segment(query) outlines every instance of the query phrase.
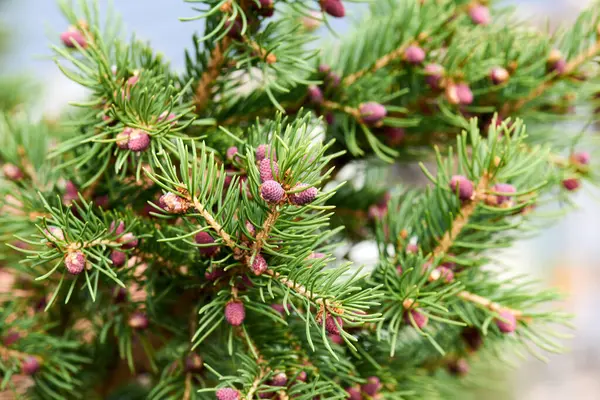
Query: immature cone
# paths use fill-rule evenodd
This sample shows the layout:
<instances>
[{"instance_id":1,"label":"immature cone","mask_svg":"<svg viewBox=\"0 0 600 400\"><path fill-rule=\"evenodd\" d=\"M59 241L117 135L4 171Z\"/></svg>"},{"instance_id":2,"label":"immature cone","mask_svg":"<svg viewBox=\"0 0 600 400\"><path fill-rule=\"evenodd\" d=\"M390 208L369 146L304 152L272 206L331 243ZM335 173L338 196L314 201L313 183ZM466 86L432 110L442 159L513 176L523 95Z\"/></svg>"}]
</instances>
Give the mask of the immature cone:
<instances>
[{"instance_id":1,"label":"immature cone","mask_svg":"<svg viewBox=\"0 0 600 400\"><path fill-rule=\"evenodd\" d=\"M283 304L273 303L275 304L271 304L271 308L280 314L281 316L285 316L286 314L285 308Z\"/></svg>"},{"instance_id":2,"label":"immature cone","mask_svg":"<svg viewBox=\"0 0 600 400\"><path fill-rule=\"evenodd\" d=\"M345 10L344 6L340 0L319 0L322 11L336 18L340 18L345 16Z\"/></svg>"},{"instance_id":3,"label":"immature cone","mask_svg":"<svg viewBox=\"0 0 600 400\"><path fill-rule=\"evenodd\" d=\"M60 228L53 226L48 226L48 230L44 230L44 234L49 238L47 243L46 244L47 246L52 247L55 245L51 242L54 241L61 241L65 240L64 234L62 230Z\"/></svg>"},{"instance_id":4,"label":"immature cone","mask_svg":"<svg viewBox=\"0 0 600 400\"><path fill-rule=\"evenodd\" d=\"M187 200L171 192L169 192L159 197L159 205L165 210L171 213L176 214L183 214L187 212L189 208L190 204Z\"/></svg>"},{"instance_id":5,"label":"immature cone","mask_svg":"<svg viewBox=\"0 0 600 400\"><path fill-rule=\"evenodd\" d=\"M233 160L235 156L238 152L238 148L236 146L232 146L228 148L226 152L226 156L227 160Z\"/></svg>"},{"instance_id":6,"label":"immature cone","mask_svg":"<svg viewBox=\"0 0 600 400\"><path fill-rule=\"evenodd\" d=\"M240 399L240 395L238 391L234 389L230 388L221 388L216 391L216 396L217 400L238 400Z\"/></svg>"},{"instance_id":7,"label":"immature cone","mask_svg":"<svg viewBox=\"0 0 600 400\"><path fill-rule=\"evenodd\" d=\"M331 342L338 345L343 345L344 341L341 335L337 334L328 334L328 337Z\"/></svg>"},{"instance_id":8,"label":"immature cone","mask_svg":"<svg viewBox=\"0 0 600 400\"><path fill-rule=\"evenodd\" d=\"M256 7L258 15L265 17L269 17L273 16L274 12L274 5L273 0L259 0L260 5L258 6L254 3L252 4Z\"/></svg>"},{"instance_id":9,"label":"immature cone","mask_svg":"<svg viewBox=\"0 0 600 400\"><path fill-rule=\"evenodd\" d=\"M500 193L493 196L496 205L501 205L507 203L511 200L513 196L511 194L516 192L516 188L513 185L505 183L500 183L492 186L492 191Z\"/></svg>"},{"instance_id":10,"label":"immature cone","mask_svg":"<svg viewBox=\"0 0 600 400\"><path fill-rule=\"evenodd\" d=\"M241 325L244 321L245 317L245 308L242 302L238 301L230 301L225 307L225 317L228 323L233 326L237 326Z\"/></svg>"},{"instance_id":11,"label":"immature cone","mask_svg":"<svg viewBox=\"0 0 600 400\"><path fill-rule=\"evenodd\" d=\"M195 242L198 244L210 244L215 243L215 239L211 235L206 232L198 232L195 236ZM211 257L217 254L219 250L219 245L213 245L215 246L199 247L199 251L203 256Z\"/></svg>"},{"instance_id":12,"label":"immature cone","mask_svg":"<svg viewBox=\"0 0 600 400\"><path fill-rule=\"evenodd\" d=\"M86 262L86 256L80 251L68 252L64 258L64 262L67 270L70 274L77 275L81 273L84 270Z\"/></svg>"},{"instance_id":13,"label":"immature cone","mask_svg":"<svg viewBox=\"0 0 600 400\"><path fill-rule=\"evenodd\" d=\"M471 327L467 327L462 331L461 335L467 346L470 350L475 351L479 349L483 344L483 339L480 332L477 328Z\"/></svg>"},{"instance_id":14,"label":"immature cone","mask_svg":"<svg viewBox=\"0 0 600 400\"><path fill-rule=\"evenodd\" d=\"M24 176L23 172L19 167L15 165L10 163L7 163L3 165L2 170L5 177L10 180L15 181L21 180Z\"/></svg>"},{"instance_id":15,"label":"immature cone","mask_svg":"<svg viewBox=\"0 0 600 400\"><path fill-rule=\"evenodd\" d=\"M567 178L562 181L562 184L565 189L569 191L574 191L578 189L581 185L579 179L573 178Z\"/></svg>"},{"instance_id":16,"label":"immature cone","mask_svg":"<svg viewBox=\"0 0 600 400\"><path fill-rule=\"evenodd\" d=\"M307 373L304 371L301 371L297 376L295 381L306 382L307 378Z\"/></svg>"},{"instance_id":17,"label":"immature cone","mask_svg":"<svg viewBox=\"0 0 600 400\"><path fill-rule=\"evenodd\" d=\"M367 382L361 386L362 391L372 397L375 396L382 386L381 382L379 378L375 376L370 376L372 377L367 378Z\"/></svg>"},{"instance_id":18,"label":"immature cone","mask_svg":"<svg viewBox=\"0 0 600 400\"><path fill-rule=\"evenodd\" d=\"M442 280L446 283L451 283L454 279L454 273L450 268L443 266L438 266L431 274L431 276L433 280Z\"/></svg>"},{"instance_id":19,"label":"immature cone","mask_svg":"<svg viewBox=\"0 0 600 400\"><path fill-rule=\"evenodd\" d=\"M224 272L223 269L214 267L209 271L208 269L205 273L205 279L209 280L210 281L214 281L223 276L224 276Z\"/></svg>"},{"instance_id":20,"label":"immature cone","mask_svg":"<svg viewBox=\"0 0 600 400\"><path fill-rule=\"evenodd\" d=\"M507 82L510 77L509 73L505 68L499 67L495 67L491 69L490 73L490 77L491 81L495 84L501 84Z\"/></svg>"},{"instance_id":21,"label":"immature cone","mask_svg":"<svg viewBox=\"0 0 600 400\"><path fill-rule=\"evenodd\" d=\"M441 82L444 75L444 69L441 65L437 64L427 64L424 69L425 75L425 80L427 84L431 89L438 90L441 88Z\"/></svg>"},{"instance_id":22,"label":"immature cone","mask_svg":"<svg viewBox=\"0 0 600 400\"><path fill-rule=\"evenodd\" d=\"M301 21L302 25L306 31L311 32L319 28L321 24L321 15L313 11L311 11L309 16L302 16Z\"/></svg>"},{"instance_id":23,"label":"immature cone","mask_svg":"<svg viewBox=\"0 0 600 400\"><path fill-rule=\"evenodd\" d=\"M278 387L285 386L287 383L287 375L283 372L278 372L272 377L271 382L270 382L272 386L280 386Z\"/></svg>"},{"instance_id":24,"label":"immature cone","mask_svg":"<svg viewBox=\"0 0 600 400\"><path fill-rule=\"evenodd\" d=\"M515 315L511 312L506 310L499 311L499 318L497 318L495 322L499 329L503 333L510 333L515 331L517 324Z\"/></svg>"},{"instance_id":25,"label":"immature cone","mask_svg":"<svg viewBox=\"0 0 600 400\"><path fill-rule=\"evenodd\" d=\"M397 265L396 267L396 271L398 275L402 275L403 273L403 269L402 265Z\"/></svg>"},{"instance_id":26,"label":"immature cone","mask_svg":"<svg viewBox=\"0 0 600 400\"><path fill-rule=\"evenodd\" d=\"M168 115L166 110L159 115L159 116L157 120L158 122L169 121L174 121L172 122L171 123L171 125L175 126L177 122L173 120L178 116L174 113L169 113Z\"/></svg>"},{"instance_id":27,"label":"immature cone","mask_svg":"<svg viewBox=\"0 0 600 400\"><path fill-rule=\"evenodd\" d=\"M428 321L428 317L424 314L415 309L414 309L407 311L405 314L405 320L407 323L412 325L414 319L414 326L415 326L420 329L424 328L427 325ZM412 316L412 321L411 319Z\"/></svg>"},{"instance_id":28,"label":"immature cone","mask_svg":"<svg viewBox=\"0 0 600 400\"><path fill-rule=\"evenodd\" d=\"M559 75L565 74L567 67L567 63L562 54L559 50L553 49L550 53L547 60L547 66L549 71L557 73Z\"/></svg>"},{"instance_id":29,"label":"immature cone","mask_svg":"<svg viewBox=\"0 0 600 400\"><path fill-rule=\"evenodd\" d=\"M64 32L59 36L63 44L68 48L74 48L76 47L75 43L77 43L80 47L85 48L87 47L87 43L86 39L82 33L74 27L70 27L68 31Z\"/></svg>"},{"instance_id":30,"label":"immature cone","mask_svg":"<svg viewBox=\"0 0 600 400\"><path fill-rule=\"evenodd\" d=\"M458 193L459 199L465 201L472 199L474 192L474 183L464 176L460 175L453 175L450 181L450 187L453 193Z\"/></svg>"},{"instance_id":31,"label":"immature cone","mask_svg":"<svg viewBox=\"0 0 600 400\"><path fill-rule=\"evenodd\" d=\"M19 333L15 331L9 330L5 336L3 338L2 342L4 346L10 346L18 341L21 337Z\"/></svg>"},{"instance_id":32,"label":"immature cone","mask_svg":"<svg viewBox=\"0 0 600 400\"><path fill-rule=\"evenodd\" d=\"M270 203L278 203L284 198L285 192L281 185L277 182L272 180L268 180L261 185L260 190L260 194L262 199Z\"/></svg>"},{"instance_id":33,"label":"immature cone","mask_svg":"<svg viewBox=\"0 0 600 400\"><path fill-rule=\"evenodd\" d=\"M404 141L405 135L405 131L403 128L395 127L385 127L383 131L387 144L391 146L396 146L400 145Z\"/></svg>"},{"instance_id":34,"label":"immature cone","mask_svg":"<svg viewBox=\"0 0 600 400\"><path fill-rule=\"evenodd\" d=\"M129 138L128 145L129 150L138 152L146 150L150 145L150 137L148 133L139 129L135 129L131 131Z\"/></svg>"},{"instance_id":35,"label":"immature cone","mask_svg":"<svg viewBox=\"0 0 600 400\"><path fill-rule=\"evenodd\" d=\"M110 258L112 262L114 267L121 267L125 264L126 260L126 254L122 252L117 250L113 250L110 255Z\"/></svg>"},{"instance_id":36,"label":"immature cone","mask_svg":"<svg viewBox=\"0 0 600 400\"><path fill-rule=\"evenodd\" d=\"M188 355L185 360L185 371L187 372L198 373L202 371L203 367L203 360L200 355L194 352L193 352L189 354Z\"/></svg>"},{"instance_id":37,"label":"immature cone","mask_svg":"<svg viewBox=\"0 0 600 400\"><path fill-rule=\"evenodd\" d=\"M486 25L490 23L491 19L490 12L488 8L482 5L475 5L469 9L469 15L473 23L477 25Z\"/></svg>"},{"instance_id":38,"label":"immature cone","mask_svg":"<svg viewBox=\"0 0 600 400\"><path fill-rule=\"evenodd\" d=\"M299 183L294 186L293 191L305 187L307 187L305 190L291 194L290 196L290 200L293 204L298 205L304 205L310 203L315 200L318 193L318 189L314 187L310 187L309 188L307 184Z\"/></svg>"},{"instance_id":39,"label":"immature cone","mask_svg":"<svg viewBox=\"0 0 600 400\"><path fill-rule=\"evenodd\" d=\"M65 187L65 192L62 198L63 204L68 205L66 206L73 204L74 201L78 200L78 189L75 184L71 181L70 180L66 182Z\"/></svg>"},{"instance_id":40,"label":"immature cone","mask_svg":"<svg viewBox=\"0 0 600 400\"><path fill-rule=\"evenodd\" d=\"M347 395L347 399L350 400L362 400L362 396L361 391L359 387L348 387L350 388L346 388Z\"/></svg>"},{"instance_id":41,"label":"immature cone","mask_svg":"<svg viewBox=\"0 0 600 400\"><path fill-rule=\"evenodd\" d=\"M382 105L378 103L374 102L368 102L360 105L359 111L362 122L368 125L374 125L382 121L387 114L386 108Z\"/></svg>"},{"instance_id":42,"label":"immature cone","mask_svg":"<svg viewBox=\"0 0 600 400\"><path fill-rule=\"evenodd\" d=\"M341 317L339 316L333 316L328 314L325 319L325 328L327 332L331 334L338 335L340 334L340 330L343 326L343 321ZM337 321L337 326L336 324Z\"/></svg>"},{"instance_id":43,"label":"immature cone","mask_svg":"<svg viewBox=\"0 0 600 400\"><path fill-rule=\"evenodd\" d=\"M132 128L126 127L124 130L116 135L116 142L117 146L121 149L127 149L129 148L128 144L129 144L130 135L133 130Z\"/></svg>"},{"instance_id":44,"label":"immature cone","mask_svg":"<svg viewBox=\"0 0 600 400\"><path fill-rule=\"evenodd\" d=\"M405 61L411 64L417 65L422 63L425 59L426 55L424 50L420 47L415 45L410 45L412 46L407 47L405 51L403 56Z\"/></svg>"},{"instance_id":45,"label":"immature cone","mask_svg":"<svg viewBox=\"0 0 600 400\"><path fill-rule=\"evenodd\" d=\"M125 225L123 221L119 221L118 224L114 221L112 222L111 222L109 230L115 234L117 236L121 235L125 230Z\"/></svg>"},{"instance_id":46,"label":"immature cone","mask_svg":"<svg viewBox=\"0 0 600 400\"><path fill-rule=\"evenodd\" d=\"M253 262L251 268L254 274L258 276L263 274L268 268L268 265L266 261L262 255L258 254L255 257Z\"/></svg>"},{"instance_id":47,"label":"immature cone","mask_svg":"<svg viewBox=\"0 0 600 400\"><path fill-rule=\"evenodd\" d=\"M570 159L571 163L578 165L588 165L590 161L590 154L587 152L576 152L571 154Z\"/></svg>"},{"instance_id":48,"label":"immature cone","mask_svg":"<svg viewBox=\"0 0 600 400\"><path fill-rule=\"evenodd\" d=\"M259 174L262 182L270 181L271 180L278 179L279 172L279 168L277 162L266 158L261 160L259 164Z\"/></svg>"},{"instance_id":49,"label":"immature cone","mask_svg":"<svg viewBox=\"0 0 600 400\"><path fill-rule=\"evenodd\" d=\"M266 158L271 158L271 148L270 146L265 144L261 144L256 148L255 152L256 160L260 162L262 160ZM277 160L276 156L277 155L273 154L273 160Z\"/></svg>"},{"instance_id":50,"label":"immature cone","mask_svg":"<svg viewBox=\"0 0 600 400\"><path fill-rule=\"evenodd\" d=\"M130 317L128 321L128 325L133 329L138 330L143 330L147 328L149 324L149 321L145 313L141 312L134 312Z\"/></svg>"},{"instance_id":51,"label":"immature cone","mask_svg":"<svg viewBox=\"0 0 600 400\"><path fill-rule=\"evenodd\" d=\"M22 361L21 368L23 374L26 375L30 376L35 374L40 368L40 364L36 357L30 356L28 356Z\"/></svg>"},{"instance_id":52,"label":"immature cone","mask_svg":"<svg viewBox=\"0 0 600 400\"><path fill-rule=\"evenodd\" d=\"M470 368L468 363L466 359L462 358L460 358L448 364L448 369L450 373L459 376L464 376L468 374Z\"/></svg>"},{"instance_id":53,"label":"immature cone","mask_svg":"<svg viewBox=\"0 0 600 400\"><path fill-rule=\"evenodd\" d=\"M323 94L320 88L316 86L312 85L308 87L307 92L307 96L309 101L313 104L318 105L322 104L323 100Z\"/></svg>"},{"instance_id":54,"label":"immature cone","mask_svg":"<svg viewBox=\"0 0 600 400\"><path fill-rule=\"evenodd\" d=\"M127 233L125 234L119 238L119 242L122 244L122 248L125 249L131 249L137 247L139 243L139 239L132 233Z\"/></svg>"}]
</instances>

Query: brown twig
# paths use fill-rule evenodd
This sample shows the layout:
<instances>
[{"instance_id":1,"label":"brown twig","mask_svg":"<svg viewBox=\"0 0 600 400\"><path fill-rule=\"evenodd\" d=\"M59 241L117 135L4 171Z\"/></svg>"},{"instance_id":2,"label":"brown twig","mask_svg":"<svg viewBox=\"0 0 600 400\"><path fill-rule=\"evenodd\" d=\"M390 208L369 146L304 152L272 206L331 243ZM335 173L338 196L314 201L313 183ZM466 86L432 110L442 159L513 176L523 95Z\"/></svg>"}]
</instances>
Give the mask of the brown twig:
<instances>
[{"instance_id":1,"label":"brown twig","mask_svg":"<svg viewBox=\"0 0 600 400\"><path fill-rule=\"evenodd\" d=\"M5 347L0 346L0 358L6 360L11 358L24 359L30 356L31 355L15 350L9 349Z\"/></svg>"},{"instance_id":2,"label":"brown twig","mask_svg":"<svg viewBox=\"0 0 600 400\"><path fill-rule=\"evenodd\" d=\"M523 317L523 312L519 310L512 309L501 305L492 301L489 299L467 291L461 291L456 295L461 299L469 302L477 304L494 312L507 311L513 314L517 318Z\"/></svg>"},{"instance_id":3,"label":"brown twig","mask_svg":"<svg viewBox=\"0 0 600 400\"><path fill-rule=\"evenodd\" d=\"M280 212L273 207L268 215L263 224L261 231L257 234L251 250L251 255L255 255L261 250L264 243L267 240L272 229L280 215Z\"/></svg>"},{"instance_id":4,"label":"brown twig","mask_svg":"<svg viewBox=\"0 0 600 400\"><path fill-rule=\"evenodd\" d=\"M531 101L536 99L557 82L555 79L545 81L528 95L512 104L508 103L504 108L502 115L508 115L513 111L518 110ZM567 64L564 71L561 75L567 76L574 72L576 69L599 52L600 52L600 40L597 40L593 45L579 54Z\"/></svg>"},{"instance_id":5,"label":"brown twig","mask_svg":"<svg viewBox=\"0 0 600 400\"><path fill-rule=\"evenodd\" d=\"M210 98L212 86L214 82L219 77L221 68L222 68L226 61L225 55L232 42L232 38L226 36L218 42L212 51L206 69L201 76L195 91L195 98L196 112L200 112L204 107Z\"/></svg>"},{"instance_id":6,"label":"brown twig","mask_svg":"<svg viewBox=\"0 0 600 400\"><path fill-rule=\"evenodd\" d=\"M406 49L412 41L408 41L403 44L391 52L383 56L376 61L372 66L356 72L350 75L343 79L342 85L346 87L352 84L366 74L370 72L375 72L380 69L385 67L395 60L401 57Z\"/></svg>"},{"instance_id":7,"label":"brown twig","mask_svg":"<svg viewBox=\"0 0 600 400\"><path fill-rule=\"evenodd\" d=\"M226 245L231 248L236 256L240 256L241 251L228 233L224 231L222 227L214 218L204 207L196 197L192 201L196 209L202 216L211 227L223 240Z\"/></svg>"},{"instance_id":8,"label":"brown twig","mask_svg":"<svg viewBox=\"0 0 600 400\"><path fill-rule=\"evenodd\" d=\"M445 254L451 247L454 241L468 222L470 218L475 211L479 202L485 198L487 187L489 183L489 177L487 173L484 173L475 190L472 199L464 203L460 209L459 215L453 221L450 229L445 233L432 253L432 257L436 257Z\"/></svg>"},{"instance_id":9,"label":"brown twig","mask_svg":"<svg viewBox=\"0 0 600 400\"><path fill-rule=\"evenodd\" d=\"M342 105L328 100L324 100L321 105L325 108L327 109L334 110L338 110L343 112L354 117L356 119L360 121L361 117L360 112L358 109L347 106Z\"/></svg>"}]
</instances>

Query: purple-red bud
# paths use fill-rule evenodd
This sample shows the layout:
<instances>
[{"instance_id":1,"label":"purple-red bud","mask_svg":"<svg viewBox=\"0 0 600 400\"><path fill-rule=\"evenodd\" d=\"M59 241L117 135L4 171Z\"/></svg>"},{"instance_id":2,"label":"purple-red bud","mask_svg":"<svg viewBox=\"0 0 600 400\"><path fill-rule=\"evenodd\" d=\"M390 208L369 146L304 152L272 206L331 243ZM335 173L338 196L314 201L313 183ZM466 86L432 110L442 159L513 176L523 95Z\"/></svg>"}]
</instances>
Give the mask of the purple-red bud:
<instances>
[{"instance_id":1,"label":"purple-red bud","mask_svg":"<svg viewBox=\"0 0 600 400\"><path fill-rule=\"evenodd\" d=\"M279 172L279 168L277 162L268 158L265 158L259 162L259 174L262 182L270 181L271 180L278 179Z\"/></svg>"},{"instance_id":2,"label":"purple-red bud","mask_svg":"<svg viewBox=\"0 0 600 400\"><path fill-rule=\"evenodd\" d=\"M486 6L480 5L474 5L469 10L469 15L473 23L477 25L486 25L490 23L491 19L490 11Z\"/></svg>"},{"instance_id":3,"label":"purple-red bud","mask_svg":"<svg viewBox=\"0 0 600 400\"><path fill-rule=\"evenodd\" d=\"M195 241L197 244L204 245L211 244L215 243L215 239L208 233L203 231L199 232L195 235ZM203 256L211 257L217 254L220 249L218 245L213 245L211 246L207 246L199 247L199 251Z\"/></svg>"},{"instance_id":4,"label":"purple-red bud","mask_svg":"<svg viewBox=\"0 0 600 400\"><path fill-rule=\"evenodd\" d=\"M409 63L416 65L421 64L425 60L426 54L424 50L420 47L415 45L410 45L412 46L407 47L404 53L404 60Z\"/></svg>"},{"instance_id":5,"label":"purple-red bud","mask_svg":"<svg viewBox=\"0 0 600 400\"><path fill-rule=\"evenodd\" d=\"M562 184L564 188L568 191L574 191L580 188L581 184L580 180L576 178L567 178L562 181Z\"/></svg>"},{"instance_id":6,"label":"purple-red bud","mask_svg":"<svg viewBox=\"0 0 600 400\"><path fill-rule=\"evenodd\" d=\"M216 391L216 396L217 400L239 400L240 396L239 392L237 390L230 388L221 388Z\"/></svg>"},{"instance_id":7,"label":"purple-red bud","mask_svg":"<svg viewBox=\"0 0 600 400\"><path fill-rule=\"evenodd\" d=\"M437 64L427 64L424 69L425 75L425 80L427 84L431 89L438 90L441 88L441 81L444 75L444 69L441 65Z\"/></svg>"},{"instance_id":8,"label":"purple-red bud","mask_svg":"<svg viewBox=\"0 0 600 400\"><path fill-rule=\"evenodd\" d=\"M367 378L367 382L361 386L362 391L368 395L372 397L375 396L382 386L381 382L379 378L375 376L370 376L372 377Z\"/></svg>"},{"instance_id":9,"label":"purple-red bud","mask_svg":"<svg viewBox=\"0 0 600 400\"><path fill-rule=\"evenodd\" d=\"M255 257L253 262L251 268L254 274L258 276L263 274L268 269L268 265L266 261L262 255L258 254Z\"/></svg>"},{"instance_id":10,"label":"purple-red bud","mask_svg":"<svg viewBox=\"0 0 600 400\"><path fill-rule=\"evenodd\" d=\"M121 149L128 149L128 147L130 135L133 130L132 128L126 127L124 130L116 135L116 142L117 146Z\"/></svg>"},{"instance_id":11,"label":"purple-red bud","mask_svg":"<svg viewBox=\"0 0 600 400\"><path fill-rule=\"evenodd\" d=\"M187 200L171 192L169 192L159 197L159 205L165 210L171 213L176 214L183 214L187 212L189 208L190 204Z\"/></svg>"},{"instance_id":12,"label":"purple-red bud","mask_svg":"<svg viewBox=\"0 0 600 400\"><path fill-rule=\"evenodd\" d=\"M22 373L29 376L34 375L40 368L40 363L36 357L31 356L27 356L22 362L21 367Z\"/></svg>"},{"instance_id":13,"label":"purple-red bud","mask_svg":"<svg viewBox=\"0 0 600 400\"><path fill-rule=\"evenodd\" d=\"M126 260L126 254L123 252L116 250L112 250L111 255L110 253L110 258L112 262L114 267L121 267L125 264Z\"/></svg>"},{"instance_id":14,"label":"purple-red bud","mask_svg":"<svg viewBox=\"0 0 600 400\"><path fill-rule=\"evenodd\" d=\"M307 90L307 94L308 100L312 103L316 105L320 105L323 101L323 94L320 88L316 86L312 85L310 86L309 86Z\"/></svg>"},{"instance_id":15,"label":"purple-red bud","mask_svg":"<svg viewBox=\"0 0 600 400\"><path fill-rule=\"evenodd\" d=\"M80 251L74 251L66 254L64 260L65 266L67 270L70 274L77 275L81 273L84 269L86 264L86 257L84 253Z\"/></svg>"},{"instance_id":16,"label":"purple-red bud","mask_svg":"<svg viewBox=\"0 0 600 400\"><path fill-rule=\"evenodd\" d=\"M308 185L303 183L299 183L294 186L293 190L295 190L306 187L308 189L298 192L294 193L290 195L290 200L293 204L298 205L304 205L310 203L315 200L316 196L317 196L318 192L317 188L313 187L308 187Z\"/></svg>"},{"instance_id":17,"label":"purple-red bud","mask_svg":"<svg viewBox=\"0 0 600 400\"><path fill-rule=\"evenodd\" d=\"M80 47L85 48L87 47L87 42L82 32L71 26L68 31L64 32L59 36L63 44L68 48L74 48L76 47L75 43L77 43Z\"/></svg>"},{"instance_id":18,"label":"purple-red bud","mask_svg":"<svg viewBox=\"0 0 600 400\"><path fill-rule=\"evenodd\" d=\"M501 67L495 67L491 69L490 73L490 77L491 81L495 84L501 84L507 82L510 77L509 73L505 68Z\"/></svg>"},{"instance_id":19,"label":"purple-red bud","mask_svg":"<svg viewBox=\"0 0 600 400\"><path fill-rule=\"evenodd\" d=\"M130 233L125 233L124 235L119 238L119 242L122 244L122 248L125 249L131 249L137 247L139 243L139 239L132 233L128 232Z\"/></svg>"},{"instance_id":20,"label":"purple-red bud","mask_svg":"<svg viewBox=\"0 0 600 400\"><path fill-rule=\"evenodd\" d=\"M413 325L414 323L414 326L420 329L424 328L427 324L428 322L428 318L427 316L416 309L411 309L405 313L405 323Z\"/></svg>"},{"instance_id":21,"label":"purple-red bud","mask_svg":"<svg viewBox=\"0 0 600 400\"><path fill-rule=\"evenodd\" d=\"M347 395L347 399L350 400L362 400L362 396L361 391L359 387L349 387L347 388L346 389Z\"/></svg>"},{"instance_id":22,"label":"purple-red bud","mask_svg":"<svg viewBox=\"0 0 600 400\"><path fill-rule=\"evenodd\" d=\"M502 333L510 333L515 331L517 326L517 321L515 315L511 312L507 310L503 310L499 312L499 316L495 321L497 326Z\"/></svg>"},{"instance_id":23,"label":"purple-red bud","mask_svg":"<svg viewBox=\"0 0 600 400\"><path fill-rule=\"evenodd\" d=\"M21 180L24 176L23 172L19 167L15 165L10 163L7 163L3 165L2 170L5 177L10 180L15 181Z\"/></svg>"},{"instance_id":24,"label":"purple-red bud","mask_svg":"<svg viewBox=\"0 0 600 400\"><path fill-rule=\"evenodd\" d=\"M453 175L450 181L450 188L453 193L458 193L459 199L463 201L472 199L474 192L474 183L464 176L460 175Z\"/></svg>"},{"instance_id":25,"label":"purple-red bud","mask_svg":"<svg viewBox=\"0 0 600 400\"><path fill-rule=\"evenodd\" d=\"M333 17L340 18L345 16L345 9L343 3L339 0L321 0L319 1L322 11L332 16Z\"/></svg>"},{"instance_id":26,"label":"purple-red bud","mask_svg":"<svg viewBox=\"0 0 600 400\"><path fill-rule=\"evenodd\" d=\"M131 131L129 137L128 146L129 150L138 152L146 150L150 145L150 137L147 132L140 129L135 129Z\"/></svg>"},{"instance_id":27,"label":"purple-red bud","mask_svg":"<svg viewBox=\"0 0 600 400\"><path fill-rule=\"evenodd\" d=\"M387 144L391 146L397 146L401 144L404 140L405 136L405 129L398 127L385 127L383 131L384 133Z\"/></svg>"},{"instance_id":28,"label":"purple-red bud","mask_svg":"<svg viewBox=\"0 0 600 400\"><path fill-rule=\"evenodd\" d=\"M149 321L145 313L141 312L137 311L139 312L134 312L130 317L128 321L128 325L133 329L138 330L142 330L146 329L149 325Z\"/></svg>"},{"instance_id":29,"label":"purple-red bud","mask_svg":"<svg viewBox=\"0 0 600 400\"><path fill-rule=\"evenodd\" d=\"M232 301L227 303L225 307L225 317L228 323L233 326L237 326L241 325L244 321L245 317L245 308L243 303L239 301Z\"/></svg>"},{"instance_id":30,"label":"purple-red bud","mask_svg":"<svg viewBox=\"0 0 600 400\"><path fill-rule=\"evenodd\" d=\"M201 356L194 352L193 352L189 354L188 354L185 360L185 371L187 372L198 373L202 371L203 367L203 360Z\"/></svg>"},{"instance_id":31,"label":"purple-red bud","mask_svg":"<svg viewBox=\"0 0 600 400\"><path fill-rule=\"evenodd\" d=\"M359 109L360 117L363 123L370 125L374 125L382 121L386 117L387 113L385 106L375 102L368 102L360 105Z\"/></svg>"},{"instance_id":32,"label":"purple-red bud","mask_svg":"<svg viewBox=\"0 0 600 400\"><path fill-rule=\"evenodd\" d=\"M260 186L260 194L262 199L270 203L278 203L284 198L285 192L281 185L277 182L273 180L269 180L265 182Z\"/></svg>"}]
</instances>

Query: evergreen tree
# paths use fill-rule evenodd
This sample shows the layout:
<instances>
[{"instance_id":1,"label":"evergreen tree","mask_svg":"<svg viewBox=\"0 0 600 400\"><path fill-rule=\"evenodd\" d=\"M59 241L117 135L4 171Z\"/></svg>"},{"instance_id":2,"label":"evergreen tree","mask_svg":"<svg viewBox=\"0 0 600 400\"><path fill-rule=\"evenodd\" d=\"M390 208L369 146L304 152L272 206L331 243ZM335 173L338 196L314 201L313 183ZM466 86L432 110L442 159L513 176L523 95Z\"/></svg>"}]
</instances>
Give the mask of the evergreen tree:
<instances>
[{"instance_id":1,"label":"evergreen tree","mask_svg":"<svg viewBox=\"0 0 600 400\"><path fill-rule=\"evenodd\" d=\"M346 14L342 0L194 0L188 23L204 23L204 36L193 38L182 75L147 43L125 37L115 13L100 14L96 1L59 2L70 25L52 47L58 69L90 92L87 101L76 103L60 123L34 122L23 112L4 112L0 117L0 153L2 168L0 238L5 244L0 272L0 389L18 398L63 399L402 399L467 398L477 386L491 390L490 370L506 366L506 356L526 350L539 357L561 350L562 327L569 317L555 308L556 292L540 289L527 276L514 276L493 265L495 252L537 232L559 217L543 211L549 203L570 207L570 194L595 177L586 148L587 131L566 133L558 122L574 119L573 104L590 104L598 90L594 58L600 50L598 6L583 12L570 28L548 35L531 29L511 10L467 0L374 0L349 34L336 38L324 50L315 50L313 28ZM342 251L365 239L377 240L378 260L372 271L350 263ZM420 161L428 187L397 186L394 165ZM341 168L355 175L342 183Z\"/></svg>"}]
</instances>

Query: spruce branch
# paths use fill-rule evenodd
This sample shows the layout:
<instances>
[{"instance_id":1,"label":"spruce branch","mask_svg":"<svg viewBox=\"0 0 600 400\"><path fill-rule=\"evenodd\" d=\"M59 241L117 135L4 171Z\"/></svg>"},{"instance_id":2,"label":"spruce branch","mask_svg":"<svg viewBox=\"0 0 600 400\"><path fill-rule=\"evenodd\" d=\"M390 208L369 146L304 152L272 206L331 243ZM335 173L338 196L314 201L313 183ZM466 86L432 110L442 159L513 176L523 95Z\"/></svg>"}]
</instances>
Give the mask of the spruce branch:
<instances>
[{"instance_id":1,"label":"spruce branch","mask_svg":"<svg viewBox=\"0 0 600 400\"><path fill-rule=\"evenodd\" d=\"M503 306L489 299L467 291L463 290L456 295L461 299L470 302L494 312L507 311L513 314L517 318L523 318L523 313L522 311Z\"/></svg>"},{"instance_id":2,"label":"spruce branch","mask_svg":"<svg viewBox=\"0 0 600 400\"><path fill-rule=\"evenodd\" d=\"M476 210L480 201L484 200L486 196L489 183L489 173L484 171L473 194L472 198L464 203L460 208L457 215L451 224L451 229L446 232L439 241L438 244L432 252L432 257L435 258L442 256L448 252L452 246L454 241L469 222L470 218Z\"/></svg>"},{"instance_id":3,"label":"spruce branch","mask_svg":"<svg viewBox=\"0 0 600 400\"><path fill-rule=\"evenodd\" d=\"M342 80L342 85L346 87L351 85L364 76L371 73L374 73L381 69L386 67L394 61L402 57L406 49L415 39L410 39L412 40L407 41L397 48L376 60L372 66L361 70L347 76ZM419 36L426 37L426 33L421 33Z\"/></svg>"}]
</instances>

